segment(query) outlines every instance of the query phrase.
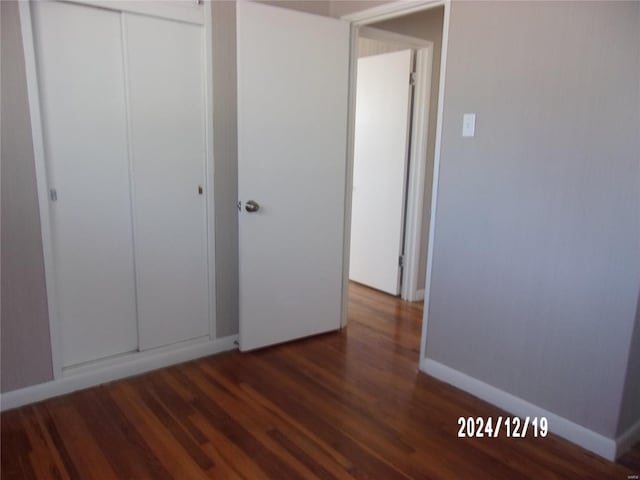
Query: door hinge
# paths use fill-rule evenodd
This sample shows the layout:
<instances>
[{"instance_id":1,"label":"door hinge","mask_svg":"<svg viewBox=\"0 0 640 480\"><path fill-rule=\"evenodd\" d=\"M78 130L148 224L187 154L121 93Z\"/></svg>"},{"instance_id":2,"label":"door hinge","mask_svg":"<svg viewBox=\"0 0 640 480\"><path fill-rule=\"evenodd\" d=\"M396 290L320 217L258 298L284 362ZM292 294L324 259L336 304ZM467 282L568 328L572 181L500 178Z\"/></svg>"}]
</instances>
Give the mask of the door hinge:
<instances>
[{"instance_id":1,"label":"door hinge","mask_svg":"<svg viewBox=\"0 0 640 480\"><path fill-rule=\"evenodd\" d=\"M399 264L399 267L404 267L404 256L402 255L400 255L398 260Z\"/></svg>"},{"instance_id":2,"label":"door hinge","mask_svg":"<svg viewBox=\"0 0 640 480\"><path fill-rule=\"evenodd\" d=\"M51 188L50 191L50 197L51 201L57 201L57 190L53 188Z\"/></svg>"},{"instance_id":3,"label":"door hinge","mask_svg":"<svg viewBox=\"0 0 640 480\"><path fill-rule=\"evenodd\" d=\"M409 79L409 83L411 86L415 86L416 82L416 72L410 72Z\"/></svg>"}]
</instances>

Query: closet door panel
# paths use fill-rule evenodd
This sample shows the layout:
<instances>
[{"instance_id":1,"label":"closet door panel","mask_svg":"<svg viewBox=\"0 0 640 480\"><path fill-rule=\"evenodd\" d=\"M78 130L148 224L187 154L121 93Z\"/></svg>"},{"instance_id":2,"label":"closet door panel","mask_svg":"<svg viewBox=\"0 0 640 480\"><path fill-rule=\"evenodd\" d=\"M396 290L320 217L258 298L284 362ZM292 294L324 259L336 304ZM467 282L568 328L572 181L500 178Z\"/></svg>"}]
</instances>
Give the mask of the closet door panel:
<instances>
[{"instance_id":1,"label":"closet door panel","mask_svg":"<svg viewBox=\"0 0 640 480\"><path fill-rule=\"evenodd\" d=\"M131 130L131 147L134 169L134 210L136 266L140 343L142 350L209 334L206 209L204 188L205 184L204 77L203 27L162 19L125 14L126 44Z\"/></svg>"},{"instance_id":2,"label":"closet door panel","mask_svg":"<svg viewBox=\"0 0 640 480\"><path fill-rule=\"evenodd\" d=\"M37 67L42 109L42 118L49 185L57 195L50 201L56 290L55 300L61 327L63 367L138 349L137 334L130 195L121 21L119 13L83 6L53 2L32 2L32 10Z\"/></svg>"}]
</instances>

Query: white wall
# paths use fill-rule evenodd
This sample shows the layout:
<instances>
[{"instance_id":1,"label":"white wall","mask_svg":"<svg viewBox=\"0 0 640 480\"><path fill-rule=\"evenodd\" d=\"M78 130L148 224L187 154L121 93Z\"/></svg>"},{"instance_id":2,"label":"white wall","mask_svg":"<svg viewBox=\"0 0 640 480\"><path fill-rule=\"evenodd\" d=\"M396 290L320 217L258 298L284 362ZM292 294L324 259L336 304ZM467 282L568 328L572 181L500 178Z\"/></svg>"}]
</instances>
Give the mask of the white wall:
<instances>
[{"instance_id":1,"label":"white wall","mask_svg":"<svg viewBox=\"0 0 640 480\"><path fill-rule=\"evenodd\" d=\"M358 40L358 58L360 58L403 50L409 47L400 43L396 43L374 39L366 38L361 36Z\"/></svg>"},{"instance_id":2,"label":"white wall","mask_svg":"<svg viewBox=\"0 0 640 480\"><path fill-rule=\"evenodd\" d=\"M640 2L453 2L451 13L432 285L426 348L427 357L553 412L612 439L616 434L640 283ZM462 114L477 112L476 138L461 138Z\"/></svg>"}]
</instances>

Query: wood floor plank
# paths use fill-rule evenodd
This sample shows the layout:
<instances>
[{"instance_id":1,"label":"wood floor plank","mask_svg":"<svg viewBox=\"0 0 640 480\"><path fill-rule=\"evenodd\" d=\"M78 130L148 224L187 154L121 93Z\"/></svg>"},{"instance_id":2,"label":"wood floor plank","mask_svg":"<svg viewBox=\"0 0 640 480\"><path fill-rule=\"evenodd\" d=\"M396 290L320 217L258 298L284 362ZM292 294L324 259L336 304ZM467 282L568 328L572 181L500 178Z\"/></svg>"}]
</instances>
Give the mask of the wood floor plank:
<instances>
[{"instance_id":1,"label":"wood floor plank","mask_svg":"<svg viewBox=\"0 0 640 480\"><path fill-rule=\"evenodd\" d=\"M201 469L206 471L213 467L211 459L205 455L196 439L192 437L188 430L174 417L171 409L163 404L162 400L163 396L156 391L154 385L151 381L141 381L133 395L137 392L138 396L156 419L164 428L177 442L191 458Z\"/></svg>"},{"instance_id":2,"label":"wood floor plank","mask_svg":"<svg viewBox=\"0 0 640 480\"><path fill-rule=\"evenodd\" d=\"M61 471L66 473L67 477L72 480L79 480L82 478L78 470L78 465L70 454L63 438L49 410L55 408L58 398L51 401L39 404L34 407L37 418L42 426L48 441L48 445L59 461L58 465ZM69 396L66 401L73 397Z\"/></svg>"},{"instance_id":3,"label":"wood floor plank","mask_svg":"<svg viewBox=\"0 0 640 480\"><path fill-rule=\"evenodd\" d=\"M640 444L614 464L550 434L547 438L457 438L457 417L506 417L506 412L418 371L422 307L356 284L350 285L349 322L347 329L248 353L231 352L175 366L2 413L0 417L0 474L3 479L105 479L201 480L208 478L255 480L280 479L421 479L440 480L464 478L511 479L623 479L640 474Z\"/></svg>"},{"instance_id":4,"label":"wood floor plank","mask_svg":"<svg viewBox=\"0 0 640 480\"><path fill-rule=\"evenodd\" d=\"M153 453L143 437L127 419L112 399L108 392L112 386L108 385L77 393L77 407L80 414L84 418L105 455L120 478L172 480L173 478Z\"/></svg>"},{"instance_id":5,"label":"wood floor plank","mask_svg":"<svg viewBox=\"0 0 640 480\"><path fill-rule=\"evenodd\" d=\"M179 423L197 443L202 444L207 443L208 439L190 420L189 416L195 412L189 402L193 400L192 396L185 396L180 393L178 382L173 382L172 377L164 371L158 371L153 379L154 395L176 419Z\"/></svg>"},{"instance_id":6,"label":"wood floor plank","mask_svg":"<svg viewBox=\"0 0 640 480\"><path fill-rule=\"evenodd\" d=\"M335 475L342 478L343 474L342 470L350 470L354 467L352 463L348 458L344 456L340 450L332 448L328 443L323 441L317 436L315 432L307 428L278 407L267 398L259 394L250 385L242 383L240 387L247 398L260 404L266 409L282 420L279 428L286 433L291 438L295 439L296 444L306 452L328 467L333 468L334 464L337 470L333 470Z\"/></svg>"},{"instance_id":7,"label":"wood floor plank","mask_svg":"<svg viewBox=\"0 0 640 480\"><path fill-rule=\"evenodd\" d=\"M64 444L64 463L68 468L72 468L72 476L88 480L118 480L118 476L104 456L101 449L95 440L91 432L87 427L83 419L74 407L72 402L58 401L46 405L47 412L50 416L51 428L55 425L56 433ZM33 463L41 464L42 460ZM32 445L38 445L33 440ZM41 459L41 454L35 457Z\"/></svg>"},{"instance_id":8,"label":"wood floor plank","mask_svg":"<svg viewBox=\"0 0 640 480\"><path fill-rule=\"evenodd\" d=\"M389 417L379 410L377 402L367 409L358 401L354 402L349 396L342 397L336 392L337 406L327 405L328 410L322 410L322 404L315 405L323 415L331 416L331 409L342 411L344 415L332 419L343 425L343 430L362 445L366 445L374 451L384 452L394 466L407 473L413 478L429 478L434 476L439 477L446 475L464 476L473 474L473 469L465 464L456 466L455 470L444 469L431 460L429 455L415 455L414 442L410 441L395 425L388 421ZM448 459L450 464L456 464L457 459L451 449L439 441L434 440L424 443L427 439L421 438L423 446L427 447L432 454L445 463ZM507 479L514 478L514 471L506 465L495 469L494 478L502 478ZM484 454L476 451L469 451L469 457L478 457L474 459L479 463L487 460L482 458ZM313 385L305 383L298 378L298 383L304 391L313 391ZM453 415L449 415L453 426L457 418ZM413 430L407 430L406 434L411 434ZM279 368L284 368L280 363ZM322 398L327 398L326 393ZM339 389L335 392L343 391Z\"/></svg>"},{"instance_id":9,"label":"wood floor plank","mask_svg":"<svg viewBox=\"0 0 640 480\"><path fill-rule=\"evenodd\" d=\"M45 436L32 408L25 408L21 413L24 428L27 434L32 450L30 454L31 463L36 478L50 478L56 480L68 479L66 472L63 474L60 468L60 459L56 457L56 450L50 449Z\"/></svg>"},{"instance_id":10,"label":"wood floor plank","mask_svg":"<svg viewBox=\"0 0 640 480\"><path fill-rule=\"evenodd\" d=\"M122 383L109 391L119 408L145 439L150 448L166 470L175 478L185 477L196 480L209 478L207 472L214 470L214 462L198 446L198 454L194 454L191 444L184 445L174 434L173 430L155 416L155 412L150 408L131 385Z\"/></svg>"},{"instance_id":11,"label":"wood floor plank","mask_svg":"<svg viewBox=\"0 0 640 480\"><path fill-rule=\"evenodd\" d=\"M255 462L250 453L225 436L224 434L211 424L209 419L198 411L198 412L191 417L195 424L211 439L210 448L227 465L242 478L249 480L264 480L269 478L268 474Z\"/></svg>"},{"instance_id":12,"label":"wood floor plank","mask_svg":"<svg viewBox=\"0 0 640 480\"><path fill-rule=\"evenodd\" d=\"M315 476L315 472L322 472L326 476L333 478L346 478L345 471L331 459L325 458L325 469L301 448L293 449L291 443L283 433L276 428L281 422L282 416L265 407L263 401L253 401L254 397L248 397L245 391L238 385L225 378L204 362L198 362L198 367L205 375L200 379L208 382L208 386L215 384L219 388L208 394L235 420L249 428L254 436L273 453L280 457L305 478ZM292 427L286 430L289 434L294 433ZM256 419L262 419L258 425Z\"/></svg>"},{"instance_id":13,"label":"wood floor plank","mask_svg":"<svg viewBox=\"0 0 640 480\"><path fill-rule=\"evenodd\" d=\"M275 454L269 447L259 440L259 432L263 425L245 418L245 423L238 422L220 403L223 399L213 400L217 395L221 395L220 391L212 390L207 394L204 388L203 380L196 377L195 373L189 372L190 379L193 383L191 388L198 393L198 398L193 402L200 414L219 430L229 440L248 453L249 457L271 478L279 478L298 479L303 478L293 465Z\"/></svg>"},{"instance_id":14,"label":"wood floor plank","mask_svg":"<svg viewBox=\"0 0 640 480\"><path fill-rule=\"evenodd\" d=\"M2 470L2 479L35 479L35 473L29 460L29 455L32 450L27 436L21 424L19 411L14 410L2 414L2 433L0 437L1 453L0 467Z\"/></svg>"}]
</instances>

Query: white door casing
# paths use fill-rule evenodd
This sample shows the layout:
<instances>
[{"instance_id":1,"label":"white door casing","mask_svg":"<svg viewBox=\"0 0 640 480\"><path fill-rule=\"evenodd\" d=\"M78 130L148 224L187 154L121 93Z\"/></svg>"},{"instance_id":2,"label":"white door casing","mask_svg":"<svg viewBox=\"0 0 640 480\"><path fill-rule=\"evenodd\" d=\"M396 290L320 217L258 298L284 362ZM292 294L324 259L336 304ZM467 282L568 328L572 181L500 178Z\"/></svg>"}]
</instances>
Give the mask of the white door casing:
<instances>
[{"instance_id":1,"label":"white door casing","mask_svg":"<svg viewBox=\"0 0 640 480\"><path fill-rule=\"evenodd\" d=\"M389 53L365 57L358 59L355 126L350 258L349 279L395 295L399 295L401 272L398 259L403 250L407 163L409 148L409 135L411 88L409 79L412 68L412 50L408 49Z\"/></svg>"},{"instance_id":2,"label":"white door casing","mask_svg":"<svg viewBox=\"0 0 640 480\"><path fill-rule=\"evenodd\" d=\"M349 53L349 25L342 21L249 2L238 2L237 9L239 197L243 209L239 214L240 350L248 350L340 328L341 314L345 192ZM247 200L254 200L260 204L260 211L251 214L244 209Z\"/></svg>"}]
</instances>

